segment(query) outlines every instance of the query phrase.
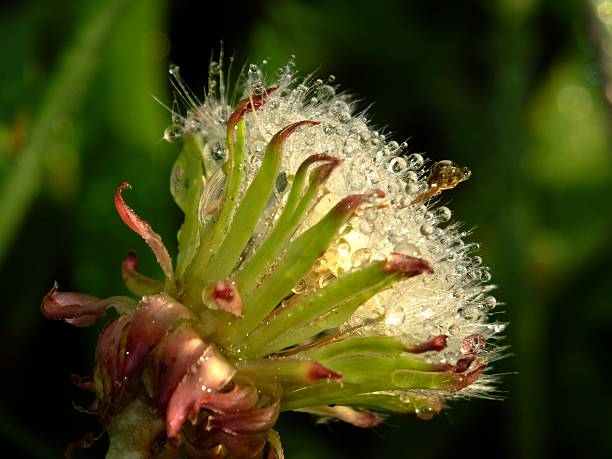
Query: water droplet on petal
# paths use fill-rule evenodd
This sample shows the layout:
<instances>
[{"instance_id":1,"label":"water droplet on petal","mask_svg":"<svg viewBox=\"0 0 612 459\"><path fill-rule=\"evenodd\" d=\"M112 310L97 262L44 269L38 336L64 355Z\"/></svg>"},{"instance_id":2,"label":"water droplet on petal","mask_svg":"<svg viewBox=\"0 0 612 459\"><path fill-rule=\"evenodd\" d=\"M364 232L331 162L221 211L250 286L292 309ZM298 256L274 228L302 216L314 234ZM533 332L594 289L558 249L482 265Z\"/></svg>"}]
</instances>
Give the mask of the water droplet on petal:
<instances>
[{"instance_id":1,"label":"water droplet on petal","mask_svg":"<svg viewBox=\"0 0 612 459\"><path fill-rule=\"evenodd\" d=\"M169 142L174 142L178 141L182 137L183 133L184 132L182 127L178 125L171 125L164 130L164 139Z\"/></svg>"}]
</instances>

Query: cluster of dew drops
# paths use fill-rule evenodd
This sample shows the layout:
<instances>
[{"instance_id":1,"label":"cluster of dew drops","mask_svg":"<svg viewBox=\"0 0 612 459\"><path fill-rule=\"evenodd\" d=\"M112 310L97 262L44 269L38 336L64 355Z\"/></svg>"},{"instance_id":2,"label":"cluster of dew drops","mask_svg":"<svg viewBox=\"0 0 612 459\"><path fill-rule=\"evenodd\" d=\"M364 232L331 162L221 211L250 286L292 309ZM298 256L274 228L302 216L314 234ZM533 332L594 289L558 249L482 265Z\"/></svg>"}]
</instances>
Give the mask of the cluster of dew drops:
<instances>
[{"instance_id":1,"label":"cluster of dew drops","mask_svg":"<svg viewBox=\"0 0 612 459\"><path fill-rule=\"evenodd\" d=\"M284 156L277 187L277 207L282 205L283 193L300 163L311 153L329 153L343 160L328 180L325 195L314 210L312 225L339 199L351 193L366 193L376 188L385 191L385 198L369 204L347 223L339 237L304 280L293 289L295 294L304 294L323 286L336 277L371 260L383 259L392 251L422 258L432 263L435 273L405 281L378 295L359 308L346 325L365 335L382 333L401 337L408 342L419 342L440 334L447 334L449 345L445 353L426 355L426 359L453 364L466 352L484 352L495 359L495 338L506 328L504 323L489 320L498 301L490 293L491 275L475 252L480 246L476 243L464 243L470 233L451 220L452 212L448 207L437 205L441 198L415 203L416 198L428 190L426 161L422 154L408 151L408 144L387 139L385 134L370 128L366 112L356 114L350 96L337 93L333 74L325 80L309 76L297 79L293 58L278 71L273 85L277 87L248 128L248 150L245 165L247 179L251 180L260 165L265 146L273 134L291 123L307 119L321 122L317 127L301 130L293 135ZM220 63L211 62L208 89L203 103L186 89L175 66L170 68L174 85L188 111L183 116L173 109L173 124L167 128L164 137L175 142L187 132L202 134L206 148L204 154L219 167L226 156L224 140L226 120L231 111ZM238 79L243 90L239 97L260 95L266 91L263 67L251 63ZM473 335L486 337L487 345L470 346L464 344Z\"/></svg>"}]
</instances>

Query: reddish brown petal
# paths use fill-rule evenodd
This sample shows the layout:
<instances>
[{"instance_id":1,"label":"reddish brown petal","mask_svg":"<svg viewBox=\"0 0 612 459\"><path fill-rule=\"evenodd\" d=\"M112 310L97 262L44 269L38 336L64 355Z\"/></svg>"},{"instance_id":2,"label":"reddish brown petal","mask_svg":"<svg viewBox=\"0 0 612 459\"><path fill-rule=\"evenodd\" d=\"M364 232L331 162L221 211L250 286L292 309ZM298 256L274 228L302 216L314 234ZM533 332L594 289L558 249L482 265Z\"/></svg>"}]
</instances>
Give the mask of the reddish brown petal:
<instances>
[{"instance_id":1,"label":"reddish brown petal","mask_svg":"<svg viewBox=\"0 0 612 459\"><path fill-rule=\"evenodd\" d=\"M124 223L131 229L142 237L152 250L158 262L167 278L172 280L173 274L172 261L168 252L159 235L155 233L149 224L135 213L125 202L121 194L123 190L132 188L127 182L123 182L118 187L115 194L115 206L118 213Z\"/></svg>"},{"instance_id":2,"label":"reddish brown petal","mask_svg":"<svg viewBox=\"0 0 612 459\"><path fill-rule=\"evenodd\" d=\"M223 280L215 283L211 289L210 294L210 298L216 306L236 316L242 316L243 305L238 290L236 289L235 282L228 280Z\"/></svg>"},{"instance_id":3,"label":"reddish brown petal","mask_svg":"<svg viewBox=\"0 0 612 459\"><path fill-rule=\"evenodd\" d=\"M157 401L160 406L165 407L172 393L191 366L199 359L206 346L195 330L187 323L183 323L172 332L164 337L155 348L154 366L155 382L157 390Z\"/></svg>"},{"instance_id":4,"label":"reddish brown petal","mask_svg":"<svg viewBox=\"0 0 612 459\"><path fill-rule=\"evenodd\" d=\"M124 380L121 370L123 365L124 349L125 342L124 338L129 329L130 320L128 316L122 315L107 324L100 334L96 354L98 368L101 372L97 375L102 377L102 381L104 394L98 394L101 399L113 398L121 390Z\"/></svg>"},{"instance_id":5,"label":"reddish brown petal","mask_svg":"<svg viewBox=\"0 0 612 459\"><path fill-rule=\"evenodd\" d=\"M216 414L209 416L206 428L209 430L217 428L231 434L247 434L261 432L266 432L272 428L278 419L280 400L274 403L265 407L245 412L222 414Z\"/></svg>"},{"instance_id":6,"label":"reddish brown petal","mask_svg":"<svg viewBox=\"0 0 612 459\"><path fill-rule=\"evenodd\" d=\"M166 417L168 437L175 438L188 417L195 419L200 408L198 402L205 394L220 390L231 381L236 371L222 354L218 351L214 345L209 345L204 351L196 363L189 369L169 400Z\"/></svg>"},{"instance_id":7,"label":"reddish brown petal","mask_svg":"<svg viewBox=\"0 0 612 459\"><path fill-rule=\"evenodd\" d=\"M79 327L83 327L91 325L97 321L105 312L108 307L112 305L113 301L108 299L102 299L85 294L69 292L58 292L58 286L56 282L51 291L44 296L41 305L41 311L44 316L50 319L57 320L64 320L69 323Z\"/></svg>"},{"instance_id":8,"label":"reddish brown petal","mask_svg":"<svg viewBox=\"0 0 612 459\"><path fill-rule=\"evenodd\" d=\"M139 368L145 357L162 338L177 319L193 319L193 315L189 309L164 293L143 298L133 319L126 346L126 354L124 370L124 375L128 377Z\"/></svg>"}]
</instances>

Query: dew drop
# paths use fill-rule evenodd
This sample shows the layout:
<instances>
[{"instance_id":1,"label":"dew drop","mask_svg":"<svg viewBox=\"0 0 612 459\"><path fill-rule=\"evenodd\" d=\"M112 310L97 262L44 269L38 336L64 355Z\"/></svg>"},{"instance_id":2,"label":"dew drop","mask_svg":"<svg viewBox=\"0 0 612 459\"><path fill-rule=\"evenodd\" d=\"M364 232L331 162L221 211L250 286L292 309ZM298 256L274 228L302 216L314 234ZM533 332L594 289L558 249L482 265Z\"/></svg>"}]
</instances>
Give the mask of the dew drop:
<instances>
[{"instance_id":1,"label":"dew drop","mask_svg":"<svg viewBox=\"0 0 612 459\"><path fill-rule=\"evenodd\" d=\"M421 233L426 236L430 235L432 234L434 229L433 225L429 223L424 223L420 228Z\"/></svg>"},{"instance_id":2,"label":"dew drop","mask_svg":"<svg viewBox=\"0 0 612 459\"><path fill-rule=\"evenodd\" d=\"M332 87L328 85L321 85L317 90L317 95L318 99L324 102L330 101L335 95L335 89Z\"/></svg>"},{"instance_id":3,"label":"dew drop","mask_svg":"<svg viewBox=\"0 0 612 459\"><path fill-rule=\"evenodd\" d=\"M443 206L444 207L439 207L436 211L436 217L442 222L444 222L449 221L452 215L452 211L447 207Z\"/></svg>"},{"instance_id":4,"label":"dew drop","mask_svg":"<svg viewBox=\"0 0 612 459\"><path fill-rule=\"evenodd\" d=\"M394 250L399 253L413 257L421 257L422 254L420 249L414 244L406 241L402 241L396 245L395 244Z\"/></svg>"},{"instance_id":5,"label":"dew drop","mask_svg":"<svg viewBox=\"0 0 612 459\"><path fill-rule=\"evenodd\" d=\"M483 299L483 304L488 310L494 309L497 304L497 301L495 297L493 296L488 296Z\"/></svg>"},{"instance_id":6,"label":"dew drop","mask_svg":"<svg viewBox=\"0 0 612 459\"><path fill-rule=\"evenodd\" d=\"M415 407L415 413L418 418L424 420L430 420L434 417L435 413L435 411L432 407L428 406L423 406L419 407Z\"/></svg>"},{"instance_id":7,"label":"dew drop","mask_svg":"<svg viewBox=\"0 0 612 459\"><path fill-rule=\"evenodd\" d=\"M278 192L283 192L286 188L288 183L287 176L286 172L282 171L277 177L275 185Z\"/></svg>"},{"instance_id":8,"label":"dew drop","mask_svg":"<svg viewBox=\"0 0 612 459\"><path fill-rule=\"evenodd\" d=\"M368 261L369 261L371 254L370 250L367 248L362 248L357 250L352 254L351 261L354 267L355 266L359 266Z\"/></svg>"},{"instance_id":9,"label":"dew drop","mask_svg":"<svg viewBox=\"0 0 612 459\"><path fill-rule=\"evenodd\" d=\"M164 130L164 139L167 141L172 143L178 141L182 137L183 133L183 129L181 126L177 125L171 125Z\"/></svg>"},{"instance_id":10,"label":"dew drop","mask_svg":"<svg viewBox=\"0 0 612 459\"><path fill-rule=\"evenodd\" d=\"M171 64L169 67L169 74L175 76L173 75L178 75L180 70L179 66L174 64Z\"/></svg>"},{"instance_id":11,"label":"dew drop","mask_svg":"<svg viewBox=\"0 0 612 459\"><path fill-rule=\"evenodd\" d=\"M343 111L337 115L337 119L342 123L344 124L348 123L351 119L351 115L350 112L346 111Z\"/></svg>"},{"instance_id":12,"label":"dew drop","mask_svg":"<svg viewBox=\"0 0 612 459\"><path fill-rule=\"evenodd\" d=\"M424 162L424 160L423 156L417 153L414 153L408 156L408 163L410 168L413 169L419 169L423 166Z\"/></svg>"},{"instance_id":13,"label":"dew drop","mask_svg":"<svg viewBox=\"0 0 612 459\"><path fill-rule=\"evenodd\" d=\"M478 266L482 264L482 258L479 256L474 256L472 260L474 266Z\"/></svg>"},{"instance_id":14,"label":"dew drop","mask_svg":"<svg viewBox=\"0 0 612 459\"><path fill-rule=\"evenodd\" d=\"M247 71L248 78L251 83L260 82L262 78L262 72L260 68L255 64L250 64L249 66L248 73Z\"/></svg>"},{"instance_id":15,"label":"dew drop","mask_svg":"<svg viewBox=\"0 0 612 459\"><path fill-rule=\"evenodd\" d=\"M389 161L388 168L389 171L395 174L400 174L404 171L405 171L408 166L407 160L403 158L398 156L398 157L393 158Z\"/></svg>"},{"instance_id":16,"label":"dew drop","mask_svg":"<svg viewBox=\"0 0 612 459\"><path fill-rule=\"evenodd\" d=\"M211 147L211 154L212 158L216 161L222 161L224 160L226 155L225 148L219 142L215 142Z\"/></svg>"},{"instance_id":17,"label":"dew drop","mask_svg":"<svg viewBox=\"0 0 612 459\"><path fill-rule=\"evenodd\" d=\"M404 322L405 318L405 312L400 306L396 306L391 308L385 315L385 323L391 326L396 326L400 325Z\"/></svg>"},{"instance_id":18,"label":"dew drop","mask_svg":"<svg viewBox=\"0 0 612 459\"><path fill-rule=\"evenodd\" d=\"M373 228L371 224L366 220L362 219L359 224L359 231L366 235L370 234L373 232Z\"/></svg>"},{"instance_id":19,"label":"dew drop","mask_svg":"<svg viewBox=\"0 0 612 459\"><path fill-rule=\"evenodd\" d=\"M324 123L322 126L322 128L323 132L327 135L332 135L336 133L337 131L337 127L334 125L330 123Z\"/></svg>"},{"instance_id":20,"label":"dew drop","mask_svg":"<svg viewBox=\"0 0 612 459\"><path fill-rule=\"evenodd\" d=\"M331 104L330 111L334 116L337 116L344 112L350 112L350 110L349 106L345 101L341 100L337 100Z\"/></svg>"},{"instance_id":21,"label":"dew drop","mask_svg":"<svg viewBox=\"0 0 612 459\"><path fill-rule=\"evenodd\" d=\"M211 75L216 75L220 74L222 66L221 66L219 62L213 61L212 61L209 66L209 71Z\"/></svg>"}]
</instances>

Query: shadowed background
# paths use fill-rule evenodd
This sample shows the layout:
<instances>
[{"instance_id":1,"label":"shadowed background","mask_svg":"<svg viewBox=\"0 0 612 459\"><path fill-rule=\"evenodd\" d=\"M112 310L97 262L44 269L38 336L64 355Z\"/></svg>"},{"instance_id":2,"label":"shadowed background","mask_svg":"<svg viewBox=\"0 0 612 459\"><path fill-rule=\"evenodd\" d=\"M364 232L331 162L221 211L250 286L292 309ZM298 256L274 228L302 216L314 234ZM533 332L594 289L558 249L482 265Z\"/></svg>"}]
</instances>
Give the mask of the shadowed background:
<instances>
[{"instance_id":1,"label":"shadowed background","mask_svg":"<svg viewBox=\"0 0 612 459\"><path fill-rule=\"evenodd\" d=\"M475 228L471 239L482 243L481 255L492 270L500 317L511 322L506 334L512 355L496 364L506 401L456 401L432 421L395 417L376 429L362 430L338 423L316 427L308 415L284 415L278 425L288 459L374 457L438 458L489 455L502 458L570 456L611 457L612 445L608 422L612 401L609 349L612 336L612 310L609 299L612 214L608 200L612 189L612 153L610 119L612 43L606 32L612 20L612 1L514 0L432 3L424 0L257 1L211 5L194 0L69 1L59 10L53 1L4 1L0 8L0 271L2 294L0 329L0 442L3 458L61 458L64 446L97 426L91 418L74 410L71 403L87 404L87 397L68 382L69 373L89 373L99 326L84 330L42 318L37 305L56 279L64 289L104 296L125 293L120 277L120 261L130 248L139 251L144 272L158 272L145 244L116 217L112 199L115 188L123 179L135 185L128 201L162 234L172 253L180 217L168 191L168 174L179 147L159 141L171 117L150 95L171 104L167 64L178 64L190 88L202 95L209 60L224 39L226 54L235 54L235 63L269 61L263 70L270 76L295 53L297 66L304 74L314 70L324 79L333 74L342 89L355 93L363 110L373 101L372 122L409 144L409 152L426 152L432 160L451 159L472 169L472 179L445 195L456 218ZM103 457L105 441L75 457Z\"/></svg>"}]
</instances>

